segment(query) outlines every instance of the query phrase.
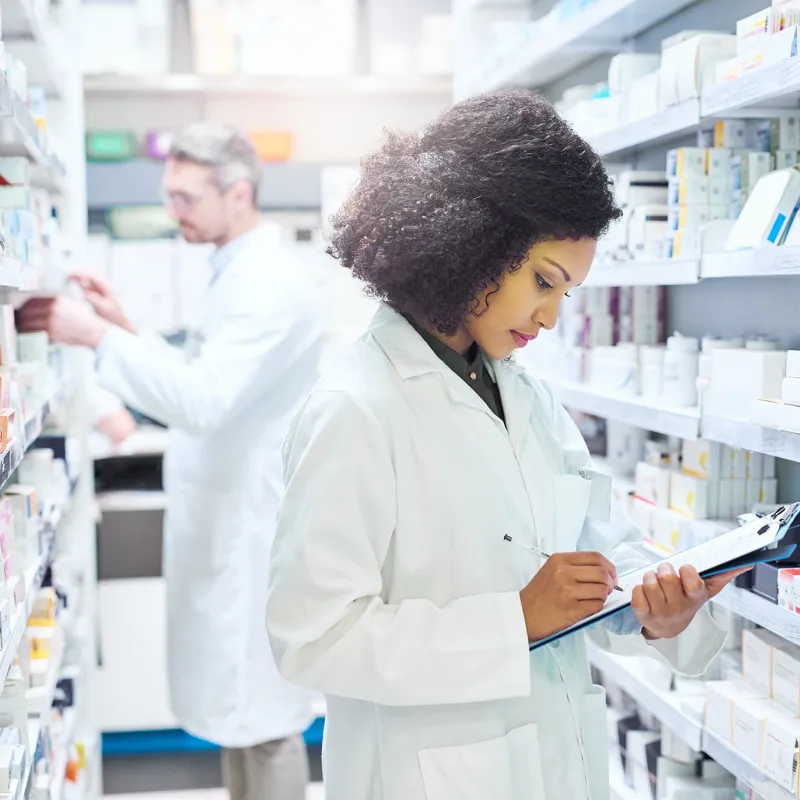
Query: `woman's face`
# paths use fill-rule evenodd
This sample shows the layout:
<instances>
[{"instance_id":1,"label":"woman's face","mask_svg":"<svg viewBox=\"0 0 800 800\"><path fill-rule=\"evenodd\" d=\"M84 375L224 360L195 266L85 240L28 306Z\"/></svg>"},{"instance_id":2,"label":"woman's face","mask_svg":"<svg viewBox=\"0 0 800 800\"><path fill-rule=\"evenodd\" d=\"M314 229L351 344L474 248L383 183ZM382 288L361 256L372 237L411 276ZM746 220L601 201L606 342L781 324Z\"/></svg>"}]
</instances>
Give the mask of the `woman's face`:
<instances>
[{"instance_id":1,"label":"woman's face","mask_svg":"<svg viewBox=\"0 0 800 800\"><path fill-rule=\"evenodd\" d=\"M463 332L491 358L499 360L507 357L513 350L523 347L537 336L543 328L549 330L555 326L561 301L571 289L581 284L585 280L595 256L596 240L585 238L578 240L550 241L537 244L529 252L526 260L517 271L507 273L501 277L499 290L489 289L478 297L479 305L477 311L465 320Z\"/></svg>"}]
</instances>

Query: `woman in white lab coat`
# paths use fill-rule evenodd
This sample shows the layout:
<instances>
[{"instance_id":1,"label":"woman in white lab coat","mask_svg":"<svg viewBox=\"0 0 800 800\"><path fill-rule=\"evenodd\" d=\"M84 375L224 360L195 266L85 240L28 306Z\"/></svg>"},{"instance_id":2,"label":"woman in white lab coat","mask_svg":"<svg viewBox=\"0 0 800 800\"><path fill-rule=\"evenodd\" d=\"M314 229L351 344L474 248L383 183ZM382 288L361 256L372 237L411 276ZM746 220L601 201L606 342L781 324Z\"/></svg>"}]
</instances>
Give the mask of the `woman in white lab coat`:
<instances>
[{"instance_id":1,"label":"woman in white lab coat","mask_svg":"<svg viewBox=\"0 0 800 800\"><path fill-rule=\"evenodd\" d=\"M588 275L598 238L619 214L602 161L541 98L514 92L475 97L444 113L420 135L389 135L381 150L364 159L362 179L333 222L332 252L382 303L368 330L313 392L294 424L284 451L287 491L280 513L269 591L268 625L279 668L288 679L326 693L328 704L324 759L328 800L603 800L608 797L605 709L603 690L591 684L584 633L529 652L532 644L600 609L621 573L640 563L626 543L638 534L609 503L600 480L586 480L589 453L570 419L545 386L509 360L513 351L555 325L560 302ZM702 673L724 639L701 605L732 576L703 582L694 569L650 573L634 596L634 610L592 630L598 644L619 653L650 654L689 674ZM524 547L558 554L544 561Z\"/></svg>"}]
</instances>

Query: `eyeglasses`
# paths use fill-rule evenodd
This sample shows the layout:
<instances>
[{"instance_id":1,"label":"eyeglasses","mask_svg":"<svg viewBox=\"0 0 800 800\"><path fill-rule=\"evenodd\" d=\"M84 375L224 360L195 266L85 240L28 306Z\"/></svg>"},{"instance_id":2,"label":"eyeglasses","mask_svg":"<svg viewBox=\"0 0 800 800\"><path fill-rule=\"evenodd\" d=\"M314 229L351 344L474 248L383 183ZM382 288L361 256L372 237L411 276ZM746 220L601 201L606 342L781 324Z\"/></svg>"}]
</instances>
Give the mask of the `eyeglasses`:
<instances>
[{"instance_id":1,"label":"eyeglasses","mask_svg":"<svg viewBox=\"0 0 800 800\"><path fill-rule=\"evenodd\" d=\"M166 205L172 206L176 211L181 212L189 211L193 208L203 199L202 195L188 193L178 191L172 192L162 189L161 194L162 202Z\"/></svg>"}]
</instances>

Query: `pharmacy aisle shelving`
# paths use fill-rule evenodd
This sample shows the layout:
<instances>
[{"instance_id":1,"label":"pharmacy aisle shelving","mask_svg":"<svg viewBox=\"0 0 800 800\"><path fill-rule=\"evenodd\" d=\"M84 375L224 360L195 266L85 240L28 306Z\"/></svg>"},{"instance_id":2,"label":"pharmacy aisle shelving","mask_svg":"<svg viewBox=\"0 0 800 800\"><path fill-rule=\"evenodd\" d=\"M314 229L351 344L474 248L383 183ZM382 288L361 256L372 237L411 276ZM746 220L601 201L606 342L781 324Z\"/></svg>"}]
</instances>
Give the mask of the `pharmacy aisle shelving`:
<instances>
[{"instance_id":1,"label":"pharmacy aisle shelving","mask_svg":"<svg viewBox=\"0 0 800 800\"><path fill-rule=\"evenodd\" d=\"M626 422L631 425L662 434L691 440L698 438L700 426L700 414L697 408L674 408L646 400L639 397L597 390L585 384L555 381L549 383L558 400L568 408L597 416Z\"/></svg>"},{"instance_id":2,"label":"pharmacy aisle shelving","mask_svg":"<svg viewBox=\"0 0 800 800\"><path fill-rule=\"evenodd\" d=\"M540 86L545 85L567 74L582 64L597 56L623 49L626 40L692 4L695 0L661 0L657 3L647 0L599 0L559 24L538 27L531 25L527 36L520 40L515 49L502 53L489 64L481 64L482 72L476 80L470 93L493 90L515 86ZM461 14L475 11L467 1Z\"/></svg>"},{"instance_id":3,"label":"pharmacy aisle shelving","mask_svg":"<svg viewBox=\"0 0 800 800\"><path fill-rule=\"evenodd\" d=\"M746 782L766 800L785 800L795 797L760 772L757 767L736 751L730 743L723 741L707 730L695 719L681 709L681 697L675 693L659 691L652 687L640 672L640 660L636 658L624 658L612 656L596 647L592 646L589 651L591 664L602 673L604 679L619 686L644 709L673 731L688 746L696 751L703 751L736 777Z\"/></svg>"}]
</instances>

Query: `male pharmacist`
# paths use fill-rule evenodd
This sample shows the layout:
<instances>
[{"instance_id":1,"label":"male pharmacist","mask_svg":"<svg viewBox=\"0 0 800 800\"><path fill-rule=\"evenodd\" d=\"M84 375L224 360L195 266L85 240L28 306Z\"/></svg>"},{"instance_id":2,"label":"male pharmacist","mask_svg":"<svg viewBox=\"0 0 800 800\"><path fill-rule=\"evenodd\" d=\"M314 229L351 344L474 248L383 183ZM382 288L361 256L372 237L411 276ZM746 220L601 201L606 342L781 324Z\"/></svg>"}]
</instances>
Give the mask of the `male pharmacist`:
<instances>
[{"instance_id":1,"label":"male pharmacist","mask_svg":"<svg viewBox=\"0 0 800 800\"><path fill-rule=\"evenodd\" d=\"M166 512L164 570L168 588L168 645L171 703L180 723L188 732L223 746L226 781L233 800L304 800L308 766L302 733L311 720L308 695L279 678L269 645L265 624L268 562L282 485L281 447L293 413L316 380L318 358L323 344L321 311L314 299L315 291L295 253L274 243L274 235L261 225L255 200L261 164L245 135L223 124L200 123L178 135L166 165L163 183L164 200L187 242L216 244L196 352L182 352L137 332L106 284L85 275L76 275L94 309L66 297L31 300L20 313L22 330L47 330L52 341L95 348L99 382L128 405L171 428L165 463Z\"/></svg>"}]
</instances>

